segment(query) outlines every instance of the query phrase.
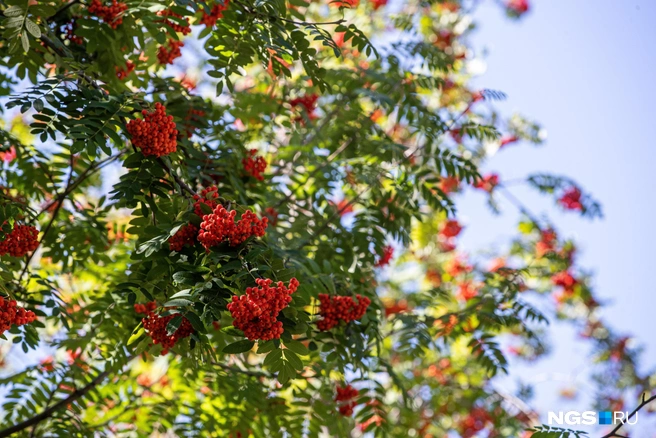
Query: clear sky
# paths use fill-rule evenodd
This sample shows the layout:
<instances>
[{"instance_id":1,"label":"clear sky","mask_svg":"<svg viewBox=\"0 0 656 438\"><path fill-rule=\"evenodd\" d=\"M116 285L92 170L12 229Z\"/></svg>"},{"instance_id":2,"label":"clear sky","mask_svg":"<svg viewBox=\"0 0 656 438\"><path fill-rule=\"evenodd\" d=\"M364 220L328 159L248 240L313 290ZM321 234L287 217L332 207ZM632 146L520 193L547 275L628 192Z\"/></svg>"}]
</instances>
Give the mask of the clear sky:
<instances>
[{"instance_id":1,"label":"clear sky","mask_svg":"<svg viewBox=\"0 0 656 438\"><path fill-rule=\"evenodd\" d=\"M535 212L550 211L559 229L579 242L578 264L595 273L595 291L609 304L603 311L604 319L621 332L635 336L639 344L644 346L643 369L656 368L656 339L654 335L654 308L656 289L652 280L656 239L652 224L656 199L653 171L656 166L656 153L653 142L656 90L653 71L656 67L656 0L531 0L531 12L517 23L509 22L494 0L483 0L474 18L480 24L472 40L474 47L488 49L487 70L476 82L479 87L505 91L509 99L498 105L506 115L517 111L541 123L549 131L545 146L535 148L525 144L506 149L490 160L487 170L499 172L503 179L509 180L523 177L530 173L544 171L571 176L603 203L605 219L592 222L554 210L552 202L528 189L512 188ZM553 393L571 385L563 381L584 372L589 359L573 331L556 327L551 336L554 352L550 358L521 372L523 379L539 383L535 404L542 411L587 408L584 396L566 405ZM480 248L482 243L501 243L511 235L517 216L511 205L503 203L505 215L497 218L489 214L481 194L469 193L460 207L460 217L471 224L463 235L463 245L471 249ZM641 429L637 437L655 436ZM627 400L631 410L635 400Z\"/></svg>"}]
</instances>

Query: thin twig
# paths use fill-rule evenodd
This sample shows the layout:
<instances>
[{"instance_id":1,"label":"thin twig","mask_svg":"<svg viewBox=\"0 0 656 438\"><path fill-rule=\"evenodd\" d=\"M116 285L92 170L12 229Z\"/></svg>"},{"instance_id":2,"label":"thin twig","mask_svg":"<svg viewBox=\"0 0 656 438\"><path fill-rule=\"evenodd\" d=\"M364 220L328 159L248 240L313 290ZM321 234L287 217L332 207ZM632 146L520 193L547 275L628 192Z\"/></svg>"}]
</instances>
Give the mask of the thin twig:
<instances>
[{"instance_id":1,"label":"thin twig","mask_svg":"<svg viewBox=\"0 0 656 438\"><path fill-rule=\"evenodd\" d=\"M180 187L184 191L188 192L191 196L195 196L196 192L187 185L176 173L172 171L170 167L166 164L162 158L158 157L157 162L173 177L175 181Z\"/></svg>"},{"instance_id":2,"label":"thin twig","mask_svg":"<svg viewBox=\"0 0 656 438\"><path fill-rule=\"evenodd\" d=\"M646 399L646 393L643 393L642 397L642 401L629 415L626 420L622 420L620 424L616 426L607 434L600 438L610 438L615 437L626 438L626 437L617 433L625 424L629 420L633 417L644 407L648 404L655 400L656 400L656 395L652 396L648 399Z\"/></svg>"}]
</instances>

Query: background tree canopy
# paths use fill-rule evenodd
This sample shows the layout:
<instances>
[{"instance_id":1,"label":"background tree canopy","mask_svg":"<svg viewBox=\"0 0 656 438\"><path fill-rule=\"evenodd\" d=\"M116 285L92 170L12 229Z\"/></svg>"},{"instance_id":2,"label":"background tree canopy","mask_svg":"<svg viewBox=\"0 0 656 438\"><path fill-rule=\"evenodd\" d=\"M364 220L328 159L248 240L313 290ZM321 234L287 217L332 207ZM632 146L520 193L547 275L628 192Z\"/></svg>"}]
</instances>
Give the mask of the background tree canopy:
<instances>
[{"instance_id":1,"label":"background tree canopy","mask_svg":"<svg viewBox=\"0 0 656 438\"><path fill-rule=\"evenodd\" d=\"M467 44L477 1L389 1L384 0L284 1L7 0L1 1L0 88L3 120L0 131L0 358L21 354L37 360L3 373L0 436L207 436L226 437L377 436L460 437L567 436L566 430L541 426L529 403L530 389L510 396L492 386L496 375L509 372L508 353L532 361L548 352L547 325L552 318L570 321L593 346L598 410L619 410L622 396L630 392L647 405L652 377L637 368L637 352L601 321L589 274L576 265L576 245L553 226L546 214L530 212L512 192L513 184L526 184L554 200L554 206L592 220L601 216L601 206L570 177L535 173L518 182L478 171L493 155L544 141L541 126L520 115L504 116L495 110L494 101L506 98L502 91L470 88L477 52ZM457 196L466 189L483 192L493 213L502 197L522 212L515 237L504 249L488 248L469 254L458 248ZM523 0L499 4L510 20L521 19L530 6Z\"/></svg>"}]
</instances>

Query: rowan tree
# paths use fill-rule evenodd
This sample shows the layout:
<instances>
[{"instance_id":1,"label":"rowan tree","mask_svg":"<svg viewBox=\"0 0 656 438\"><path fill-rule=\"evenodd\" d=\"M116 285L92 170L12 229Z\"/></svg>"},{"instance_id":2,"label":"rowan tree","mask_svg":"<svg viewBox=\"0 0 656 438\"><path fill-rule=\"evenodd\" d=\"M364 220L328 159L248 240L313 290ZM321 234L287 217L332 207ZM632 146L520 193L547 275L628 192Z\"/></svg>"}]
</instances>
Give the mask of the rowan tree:
<instances>
[{"instance_id":1,"label":"rowan tree","mask_svg":"<svg viewBox=\"0 0 656 438\"><path fill-rule=\"evenodd\" d=\"M498 113L493 102L505 97L501 91L471 88L467 66L478 54L468 43L474 2L414 1L387 4L386 0L287 1L3 0L1 7L0 85L5 123L0 130L0 318L2 358L25 357L23 367L5 370L0 436L292 436L474 436L517 437L538 424L529 400L497 392L494 377L508 371L508 354L534 361L548 351L546 324L551 318L571 321L595 349L599 409L617 407L625 396L649 391L650 376L637 370L637 352L601 320L589 275L576 264L576 245L543 214L530 213L500 175L482 171L495 154L543 142L542 128L525 117ZM466 254L458 248L458 236L466 230L456 215L460 192L480 190L496 214L502 205L522 211L516 237L503 251ZM567 176L527 175L524 182L554 200L554 207L591 219L601 216L600 205ZM529 3L511 0L501 6L511 19L523 19ZM533 436L561 436L545 430Z\"/></svg>"}]
</instances>

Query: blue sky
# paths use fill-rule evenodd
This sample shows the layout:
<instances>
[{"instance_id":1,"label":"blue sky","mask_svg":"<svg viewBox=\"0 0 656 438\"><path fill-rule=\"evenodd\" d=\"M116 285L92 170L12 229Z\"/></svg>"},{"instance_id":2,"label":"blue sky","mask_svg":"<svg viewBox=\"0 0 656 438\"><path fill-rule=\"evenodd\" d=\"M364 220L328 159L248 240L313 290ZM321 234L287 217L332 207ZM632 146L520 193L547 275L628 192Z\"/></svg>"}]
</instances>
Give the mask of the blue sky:
<instances>
[{"instance_id":1,"label":"blue sky","mask_svg":"<svg viewBox=\"0 0 656 438\"><path fill-rule=\"evenodd\" d=\"M555 210L551 201L538 196L534 191L517 187L512 191L536 212L549 211L560 231L579 242L578 264L595 273L595 291L609 304L603 311L603 318L621 332L634 335L645 350L642 362L645 370L656 366L656 340L652 335L655 286L650 279L656 245L656 234L651 231L656 196L651 172L656 165L656 152L652 146L653 103L656 98L656 83L653 79L656 57L653 45L656 40L656 0L531 0L531 12L516 24L509 21L493 0L482 1L475 15L479 27L471 39L475 48L488 50L485 73L474 82L480 87L506 92L509 98L497 106L507 115L517 111L540 123L549 131L545 146L535 148L525 144L506 149L491 159L486 170L499 172L503 179L511 180L544 171L571 176L603 203L605 219L592 222ZM577 382L583 382L589 359L583 344L575 341L575 332L563 327L554 327L552 333L553 355L536 366L520 370L522 377L537 382L538 396L535 403L542 411L586 408L584 396L569 404L563 404L553 393L569 385L565 380L580 376ZM458 210L464 221L469 223L462 241L465 248L475 249L486 243L499 244L512 235L517 216L511 204L503 203L505 215L498 217L490 216L481 193L468 193ZM513 379L502 383L510 388ZM629 407L636 402L627 400Z\"/></svg>"}]
</instances>

